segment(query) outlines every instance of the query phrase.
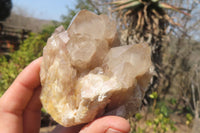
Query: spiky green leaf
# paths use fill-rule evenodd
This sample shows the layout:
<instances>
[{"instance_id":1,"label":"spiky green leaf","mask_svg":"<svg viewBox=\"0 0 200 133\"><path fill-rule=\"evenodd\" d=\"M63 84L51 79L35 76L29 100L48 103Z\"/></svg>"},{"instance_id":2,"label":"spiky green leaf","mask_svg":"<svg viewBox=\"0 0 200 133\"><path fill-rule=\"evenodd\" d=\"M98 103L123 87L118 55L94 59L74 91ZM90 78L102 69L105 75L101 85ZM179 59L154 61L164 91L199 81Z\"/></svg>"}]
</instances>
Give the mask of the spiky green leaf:
<instances>
[{"instance_id":1,"label":"spiky green leaf","mask_svg":"<svg viewBox=\"0 0 200 133\"><path fill-rule=\"evenodd\" d=\"M133 2L137 1L139 0L120 0L118 1L112 2L109 4L116 6L114 7L119 7L125 5L126 5Z\"/></svg>"},{"instance_id":2,"label":"spiky green leaf","mask_svg":"<svg viewBox=\"0 0 200 133\"><path fill-rule=\"evenodd\" d=\"M181 9L181 8L173 6L169 4L165 3L159 3L159 5L158 6L162 8L173 10L188 16L192 16L190 14L185 12L179 9Z\"/></svg>"},{"instance_id":3,"label":"spiky green leaf","mask_svg":"<svg viewBox=\"0 0 200 133\"><path fill-rule=\"evenodd\" d=\"M134 9L136 7L141 5L142 3L138 1L136 1L126 4L120 6L114 9L114 11L117 11L126 9L130 9L130 8Z\"/></svg>"},{"instance_id":4,"label":"spiky green leaf","mask_svg":"<svg viewBox=\"0 0 200 133\"><path fill-rule=\"evenodd\" d=\"M127 3L134 2L135 1L139 1L137 0L119 0L115 1L108 3L112 5L117 5Z\"/></svg>"}]
</instances>

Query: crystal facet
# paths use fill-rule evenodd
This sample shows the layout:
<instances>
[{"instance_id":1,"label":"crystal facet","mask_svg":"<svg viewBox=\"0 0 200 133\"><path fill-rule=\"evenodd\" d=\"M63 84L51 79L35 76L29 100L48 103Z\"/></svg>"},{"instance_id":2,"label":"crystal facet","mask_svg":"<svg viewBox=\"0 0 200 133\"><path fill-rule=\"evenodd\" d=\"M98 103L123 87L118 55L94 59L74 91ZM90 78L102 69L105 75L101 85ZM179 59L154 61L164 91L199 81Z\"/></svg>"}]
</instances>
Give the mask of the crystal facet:
<instances>
[{"instance_id":1,"label":"crystal facet","mask_svg":"<svg viewBox=\"0 0 200 133\"><path fill-rule=\"evenodd\" d=\"M137 111L140 105L146 88L151 77L150 71L151 63L151 51L149 46L145 44L139 44L123 46L117 46L116 42L117 38L116 24L105 15L97 15L88 11L84 10L78 13L66 31L62 26L58 27L48 40L43 52L43 61L41 67L40 77L41 77L42 90L40 98L44 108L53 118L56 121L62 125L67 127L89 122L100 116L110 114L119 115L125 117Z\"/></svg>"}]
</instances>

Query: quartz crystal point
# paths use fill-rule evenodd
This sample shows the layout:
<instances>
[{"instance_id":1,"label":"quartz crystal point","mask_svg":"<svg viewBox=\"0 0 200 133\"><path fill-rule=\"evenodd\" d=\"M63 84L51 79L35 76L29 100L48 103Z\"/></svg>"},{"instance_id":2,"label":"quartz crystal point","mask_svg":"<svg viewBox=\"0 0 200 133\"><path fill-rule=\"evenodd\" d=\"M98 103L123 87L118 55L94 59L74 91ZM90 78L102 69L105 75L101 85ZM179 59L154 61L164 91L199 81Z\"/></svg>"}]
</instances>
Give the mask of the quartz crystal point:
<instances>
[{"instance_id":1,"label":"quartz crystal point","mask_svg":"<svg viewBox=\"0 0 200 133\"><path fill-rule=\"evenodd\" d=\"M48 40L43 52L43 58L40 75L41 78L42 90L40 98L44 108L53 118L56 121L60 124L67 127L89 122L102 115L110 114L119 115L125 117L136 112L140 106L145 90L151 77L151 75L149 71L151 66L151 51L149 46L145 44L140 44L112 47L117 45L116 42L116 23L104 15L97 15L85 10L78 13L72 22L67 31L61 26L59 26Z\"/></svg>"}]
</instances>

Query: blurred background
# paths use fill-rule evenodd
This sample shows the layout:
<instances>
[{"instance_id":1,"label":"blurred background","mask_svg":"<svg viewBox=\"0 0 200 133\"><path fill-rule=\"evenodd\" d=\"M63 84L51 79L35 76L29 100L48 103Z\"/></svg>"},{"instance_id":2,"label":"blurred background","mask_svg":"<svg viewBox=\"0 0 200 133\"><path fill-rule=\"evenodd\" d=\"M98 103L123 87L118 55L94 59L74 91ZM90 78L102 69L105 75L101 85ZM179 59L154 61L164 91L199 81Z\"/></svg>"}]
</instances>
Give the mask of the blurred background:
<instances>
[{"instance_id":1,"label":"blurred background","mask_svg":"<svg viewBox=\"0 0 200 133\"><path fill-rule=\"evenodd\" d=\"M67 28L75 14L81 10L86 9L99 14L103 13L116 20L118 24L119 37L122 45L126 45L136 43L148 43L152 48L152 60L155 69L155 73L147 92L141 105L141 109L134 116L129 118L131 126L131 133L191 133L200 133L200 41L200 0L110 0L60 0L56 1L52 0L0 0L0 96L4 93L19 73L26 66L33 60L41 56L43 48L46 44L48 38L60 24ZM56 124L48 114L42 108L41 129L41 133L46 133L52 130Z\"/></svg>"}]
</instances>

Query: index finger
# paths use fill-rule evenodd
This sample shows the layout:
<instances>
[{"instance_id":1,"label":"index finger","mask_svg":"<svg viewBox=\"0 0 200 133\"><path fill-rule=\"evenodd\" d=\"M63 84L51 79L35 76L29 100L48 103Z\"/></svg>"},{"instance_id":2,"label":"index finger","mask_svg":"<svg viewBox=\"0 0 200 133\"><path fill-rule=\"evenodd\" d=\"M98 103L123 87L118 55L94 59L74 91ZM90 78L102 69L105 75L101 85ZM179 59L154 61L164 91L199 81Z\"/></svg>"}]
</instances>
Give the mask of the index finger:
<instances>
[{"instance_id":1,"label":"index finger","mask_svg":"<svg viewBox=\"0 0 200 133\"><path fill-rule=\"evenodd\" d=\"M1 105L3 106L2 109L7 112L18 114L20 115L26 107L33 94L35 87L36 89L39 85L40 87L40 79L39 74L40 70L40 66L42 59L41 57L34 61L23 70L18 76L15 80L2 97L1 100L2 101Z\"/></svg>"}]
</instances>

